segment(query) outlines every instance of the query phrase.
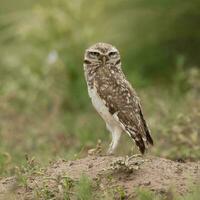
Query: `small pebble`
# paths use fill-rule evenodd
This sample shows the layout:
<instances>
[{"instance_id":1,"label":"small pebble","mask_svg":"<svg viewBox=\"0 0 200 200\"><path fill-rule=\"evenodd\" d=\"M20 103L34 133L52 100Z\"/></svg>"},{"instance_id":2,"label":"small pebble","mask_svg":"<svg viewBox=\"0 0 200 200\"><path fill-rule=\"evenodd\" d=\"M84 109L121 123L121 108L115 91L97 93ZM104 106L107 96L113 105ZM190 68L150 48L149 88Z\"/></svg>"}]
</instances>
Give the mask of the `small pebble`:
<instances>
[{"instance_id":1,"label":"small pebble","mask_svg":"<svg viewBox=\"0 0 200 200\"><path fill-rule=\"evenodd\" d=\"M147 186L151 184L151 181L147 181L149 182L145 182L144 185L145 186Z\"/></svg>"},{"instance_id":2,"label":"small pebble","mask_svg":"<svg viewBox=\"0 0 200 200\"><path fill-rule=\"evenodd\" d=\"M93 166L93 164L91 162L88 166L88 168L92 168Z\"/></svg>"}]
</instances>

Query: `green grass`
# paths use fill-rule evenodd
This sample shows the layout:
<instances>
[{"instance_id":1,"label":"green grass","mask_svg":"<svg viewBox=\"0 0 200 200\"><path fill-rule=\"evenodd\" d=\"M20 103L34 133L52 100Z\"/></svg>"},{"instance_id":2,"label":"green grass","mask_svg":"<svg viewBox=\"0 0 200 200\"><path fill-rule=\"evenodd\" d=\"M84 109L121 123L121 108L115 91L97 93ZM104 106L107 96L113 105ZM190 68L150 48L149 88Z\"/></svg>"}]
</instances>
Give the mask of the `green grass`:
<instances>
[{"instance_id":1,"label":"green grass","mask_svg":"<svg viewBox=\"0 0 200 200\"><path fill-rule=\"evenodd\" d=\"M192 192L187 194L184 196L179 197L176 199L181 200L198 200L199 199L200 191L200 186L196 185L198 186L196 186L192 188Z\"/></svg>"},{"instance_id":2,"label":"green grass","mask_svg":"<svg viewBox=\"0 0 200 200\"><path fill-rule=\"evenodd\" d=\"M91 200L93 199L92 194L93 193L92 190L92 183L90 179L85 175L82 175L82 176L77 184L75 188L75 192L77 196L77 199L80 200Z\"/></svg>"},{"instance_id":3,"label":"green grass","mask_svg":"<svg viewBox=\"0 0 200 200\"><path fill-rule=\"evenodd\" d=\"M164 195L158 194L149 190L149 189L140 188L136 190L136 199L139 200L168 200L166 199L175 200L199 200L200 190L198 185L190 188L191 191L183 195L179 195L174 191L169 191L165 194Z\"/></svg>"},{"instance_id":4,"label":"green grass","mask_svg":"<svg viewBox=\"0 0 200 200\"><path fill-rule=\"evenodd\" d=\"M157 195L153 192L147 189L138 189L137 191L136 189L137 198L136 196L137 200L162 200L162 197L159 195Z\"/></svg>"}]
</instances>

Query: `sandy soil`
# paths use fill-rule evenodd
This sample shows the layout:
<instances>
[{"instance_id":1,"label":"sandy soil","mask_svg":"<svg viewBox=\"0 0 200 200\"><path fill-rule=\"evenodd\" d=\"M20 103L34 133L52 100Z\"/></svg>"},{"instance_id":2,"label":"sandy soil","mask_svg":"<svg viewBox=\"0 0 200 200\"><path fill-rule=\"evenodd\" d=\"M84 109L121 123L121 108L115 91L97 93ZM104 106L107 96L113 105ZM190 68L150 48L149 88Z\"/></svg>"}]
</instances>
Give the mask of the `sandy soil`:
<instances>
[{"instance_id":1,"label":"sandy soil","mask_svg":"<svg viewBox=\"0 0 200 200\"><path fill-rule=\"evenodd\" d=\"M46 169L45 169L40 173L36 173L28 176L25 184L18 185L15 177L4 178L0 180L0 192L2 199L5 199L5 195L9 195L13 193L23 199L33 199L34 193L44 187L44 185L53 190L57 187L59 190L59 182L64 176L74 181L78 180L84 174L95 182L98 182L98 191L103 191L109 188L118 187L122 187L126 194L126 199L132 199L134 195L134 189L138 187L144 187L149 189L158 193L164 194L168 192L170 188L177 191L180 195L190 191L188 185L195 184L199 184L200 176L200 162L190 162L182 163L156 157L140 157L140 156L131 158L125 157L101 156L89 156L80 160L68 161L60 160L52 164Z\"/></svg>"}]
</instances>

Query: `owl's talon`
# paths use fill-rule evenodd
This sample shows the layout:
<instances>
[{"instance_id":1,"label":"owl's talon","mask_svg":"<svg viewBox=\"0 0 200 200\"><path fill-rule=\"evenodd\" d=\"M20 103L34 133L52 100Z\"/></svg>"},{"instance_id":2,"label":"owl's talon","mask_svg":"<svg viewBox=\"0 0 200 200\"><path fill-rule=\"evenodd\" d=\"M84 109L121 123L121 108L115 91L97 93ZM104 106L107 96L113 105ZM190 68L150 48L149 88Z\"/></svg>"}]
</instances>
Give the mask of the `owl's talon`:
<instances>
[{"instance_id":1,"label":"owl's talon","mask_svg":"<svg viewBox=\"0 0 200 200\"><path fill-rule=\"evenodd\" d=\"M128 161L129 161L134 158L141 157L143 156L140 154L135 154L133 155L129 157L128 156Z\"/></svg>"},{"instance_id":2,"label":"owl's talon","mask_svg":"<svg viewBox=\"0 0 200 200\"><path fill-rule=\"evenodd\" d=\"M111 153L107 153L106 156L113 156L115 154Z\"/></svg>"},{"instance_id":3,"label":"owl's talon","mask_svg":"<svg viewBox=\"0 0 200 200\"><path fill-rule=\"evenodd\" d=\"M106 154L107 156L111 156L115 154L114 153L111 149L109 149Z\"/></svg>"}]
</instances>

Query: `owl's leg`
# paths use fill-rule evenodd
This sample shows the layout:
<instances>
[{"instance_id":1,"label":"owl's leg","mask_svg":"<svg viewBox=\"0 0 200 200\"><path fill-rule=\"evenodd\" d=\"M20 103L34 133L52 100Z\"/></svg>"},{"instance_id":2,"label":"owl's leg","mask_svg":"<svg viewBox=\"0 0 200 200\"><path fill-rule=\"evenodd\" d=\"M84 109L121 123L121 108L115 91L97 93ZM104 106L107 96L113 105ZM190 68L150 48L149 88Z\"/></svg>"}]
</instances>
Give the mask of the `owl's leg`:
<instances>
[{"instance_id":1,"label":"owl's leg","mask_svg":"<svg viewBox=\"0 0 200 200\"><path fill-rule=\"evenodd\" d=\"M112 140L110 144L109 148L107 152L108 155L112 155L114 152L119 142L120 137L121 135L121 131L122 133L121 129L114 127L114 129L111 125L110 127L107 123L107 127L110 132L111 132L112 136Z\"/></svg>"}]
</instances>

